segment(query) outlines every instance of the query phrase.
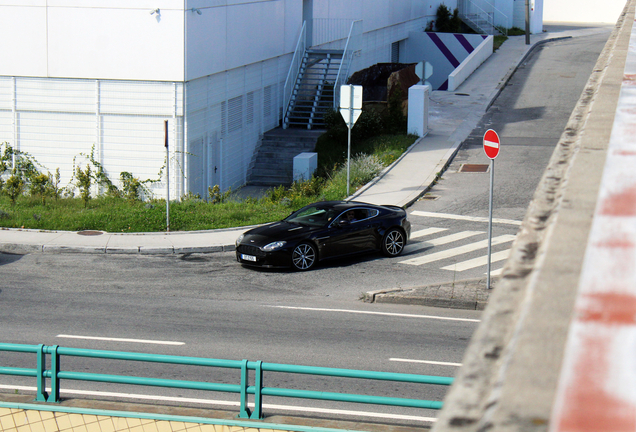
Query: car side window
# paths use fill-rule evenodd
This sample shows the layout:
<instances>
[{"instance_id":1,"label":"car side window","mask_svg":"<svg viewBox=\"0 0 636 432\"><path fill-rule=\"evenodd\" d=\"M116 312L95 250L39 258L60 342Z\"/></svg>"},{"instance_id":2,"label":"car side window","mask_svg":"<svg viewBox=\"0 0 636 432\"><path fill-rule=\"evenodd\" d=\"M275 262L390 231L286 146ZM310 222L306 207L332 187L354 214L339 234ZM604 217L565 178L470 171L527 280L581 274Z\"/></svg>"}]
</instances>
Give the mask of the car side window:
<instances>
[{"instance_id":1,"label":"car side window","mask_svg":"<svg viewBox=\"0 0 636 432\"><path fill-rule=\"evenodd\" d=\"M361 208L354 208L356 209L351 209L344 212L335 220L336 224L339 224L345 221L351 224L363 221L369 219L378 215L379 211L375 209Z\"/></svg>"}]
</instances>

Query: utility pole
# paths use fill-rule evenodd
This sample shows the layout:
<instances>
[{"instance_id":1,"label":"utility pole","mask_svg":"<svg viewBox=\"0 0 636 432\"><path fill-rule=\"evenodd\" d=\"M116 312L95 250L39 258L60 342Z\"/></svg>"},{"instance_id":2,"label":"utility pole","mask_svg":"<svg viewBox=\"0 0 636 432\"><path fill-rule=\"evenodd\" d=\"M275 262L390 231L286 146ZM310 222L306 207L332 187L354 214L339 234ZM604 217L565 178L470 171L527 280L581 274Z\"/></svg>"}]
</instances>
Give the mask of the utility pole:
<instances>
[{"instance_id":1,"label":"utility pole","mask_svg":"<svg viewBox=\"0 0 636 432\"><path fill-rule=\"evenodd\" d=\"M526 36L525 41L526 45L530 45L530 1L532 0L525 0L525 30Z\"/></svg>"}]
</instances>

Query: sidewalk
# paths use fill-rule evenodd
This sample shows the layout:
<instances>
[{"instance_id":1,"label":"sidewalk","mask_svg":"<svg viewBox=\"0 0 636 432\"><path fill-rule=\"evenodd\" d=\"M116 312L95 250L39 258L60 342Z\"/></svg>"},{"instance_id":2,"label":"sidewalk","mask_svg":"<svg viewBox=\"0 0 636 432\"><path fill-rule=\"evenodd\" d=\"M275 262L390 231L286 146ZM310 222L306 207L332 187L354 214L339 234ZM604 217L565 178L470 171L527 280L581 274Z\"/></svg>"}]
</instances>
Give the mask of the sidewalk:
<instances>
[{"instance_id":1,"label":"sidewalk","mask_svg":"<svg viewBox=\"0 0 636 432\"><path fill-rule=\"evenodd\" d=\"M511 37L454 92L432 91L429 107L429 132L425 137L418 139L402 157L387 169L376 179L350 197L355 200L364 202L409 207L430 188L452 160L460 146L501 91L514 72L533 48L548 41L565 38L588 35L607 30L598 28L560 29L554 26L554 31L531 36L531 45L525 45L525 36ZM202 253L233 251L236 238L249 227L229 229L187 232L121 234L95 231L73 232L18 229L0 229L0 252L19 253L50 252L95 253L162 254ZM481 292L479 280L463 285L466 298L479 299L473 302L477 307L487 302L488 292ZM455 290L446 290L447 304L452 305ZM382 298L402 296L404 292L383 293ZM431 291L415 286L420 293Z\"/></svg>"}]
</instances>

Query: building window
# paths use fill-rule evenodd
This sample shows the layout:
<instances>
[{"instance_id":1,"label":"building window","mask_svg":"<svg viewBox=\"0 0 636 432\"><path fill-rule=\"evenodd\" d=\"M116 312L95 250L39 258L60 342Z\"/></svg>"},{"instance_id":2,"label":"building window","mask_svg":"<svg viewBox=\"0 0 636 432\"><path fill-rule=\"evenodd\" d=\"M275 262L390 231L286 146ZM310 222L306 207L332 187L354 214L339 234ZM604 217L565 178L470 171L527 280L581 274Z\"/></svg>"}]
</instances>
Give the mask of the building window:
<instances>
[{"instance_id":1,"label":"building window","mask_svg":"<svg viewBox=\"0 0 636 432\"><path fill-rule=\"evenodd\" d=\"M254 120L254 91L247 93L246 110L247 110L246 117L246 124L253 124Z\"/></svg>"},{"instance_id":2,"label":"building window","mask_svg":"<svg viewBox=\"0 0 636 432\"><path fill-rule=\"evenodd\" d=\"M400 42L399 41L397 42L393 42L391 45L391 62L394 63L399 63L399 46Z\"/></svg>"},{"instance_id":3,"label":"building window","mask_svg":"<svg viewBox=\"0 0 636 432\"><path fill-rule=\"evenodd\" d=\"M271 116L272 112L272 105L273 89L273 85L269 85L264 88L263 109L263 113L264 117L268 117Z\"/></svg>"},{"instance_id":4,"label":"building window","mask_svg":"<svg viewBox=\"0 0 636 432\"><path fill-rule=\"evenodd\" d=\"M228 133L231 133L241 129L242 127L243 117L242 96L239 96L228 100Z\"/></svg>"}]
</instances>

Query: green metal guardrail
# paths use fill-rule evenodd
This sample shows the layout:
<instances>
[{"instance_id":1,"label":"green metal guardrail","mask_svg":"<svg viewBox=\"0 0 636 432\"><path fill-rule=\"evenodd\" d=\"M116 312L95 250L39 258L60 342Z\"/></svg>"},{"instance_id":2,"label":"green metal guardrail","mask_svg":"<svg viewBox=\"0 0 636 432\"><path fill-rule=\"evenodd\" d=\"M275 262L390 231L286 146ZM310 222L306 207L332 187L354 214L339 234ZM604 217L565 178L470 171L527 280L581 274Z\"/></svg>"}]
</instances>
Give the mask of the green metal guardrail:
<instances>
[{"instance_id":1,"label":"green metal guardrail","mask_svg":"<svg viewBox=\"0 0 636 432\"><path fill-rule=\"evenodd\" d=\"M443 402L425 400L291 389L268 387L263 386L263 372L275 372L364 379L423 384L446 385L452 384L454 378L420 375L317 367L268 363L260 361L211 359L205 358L111 351L70 348L55 346L0 343L0 351L30 353L37 354L37 367L33 369L0 366L0 375L27 376L37 378L37 394L36 401L51 402L59 402L60 379L138 385L235 393L240 394L240 418L261 419L262 415L263 396L272 396L360 403L417 408L441 409ZM237 369L241 371L240 376L240 384L228 384L91 373L67 371L60 370L60 356L66 356L186 365ZM248 395L253 395L255 408L252 413L248 408ZM249 385L249 370L255 371L254 385ZM46 393L46 378L51 380L51 394ZM50 369L46 369L46 354L50 355Z\"/></svg>"}]
</instances>

